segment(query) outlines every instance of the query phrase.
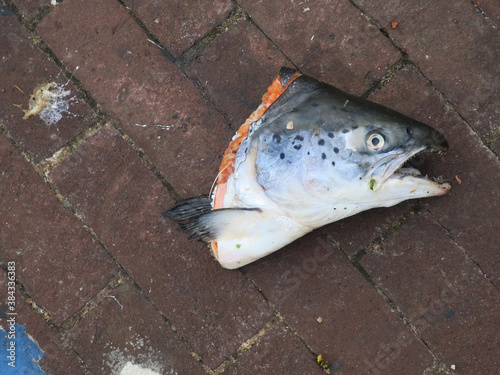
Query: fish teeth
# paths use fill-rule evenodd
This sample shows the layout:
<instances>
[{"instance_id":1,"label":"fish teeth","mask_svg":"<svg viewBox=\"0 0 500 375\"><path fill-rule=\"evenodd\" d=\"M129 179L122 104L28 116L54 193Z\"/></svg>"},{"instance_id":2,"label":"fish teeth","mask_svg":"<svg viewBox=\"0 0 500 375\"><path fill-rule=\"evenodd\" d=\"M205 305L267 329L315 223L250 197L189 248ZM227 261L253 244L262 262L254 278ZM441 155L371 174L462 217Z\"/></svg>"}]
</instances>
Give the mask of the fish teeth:
<instances>
[{"instance_id":1,"label":"fish teeth","mask_svg":"<svg viewBox=\"0 0 500 375\"><path fill-rule=\"evenodd\" d=\"M405 175L420 176L421 176L421 172L418 170L414 168L410 167L403 167L396 170L395 174L396 173Z\"/></svg>"}]
</instances>

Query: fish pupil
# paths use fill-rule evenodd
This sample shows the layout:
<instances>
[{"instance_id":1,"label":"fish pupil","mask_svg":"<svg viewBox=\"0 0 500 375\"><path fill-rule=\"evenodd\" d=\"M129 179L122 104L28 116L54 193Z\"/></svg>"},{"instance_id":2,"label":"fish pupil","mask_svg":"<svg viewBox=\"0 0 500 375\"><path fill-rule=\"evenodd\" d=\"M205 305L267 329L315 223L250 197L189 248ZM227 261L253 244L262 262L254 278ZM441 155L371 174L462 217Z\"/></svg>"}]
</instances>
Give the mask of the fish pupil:
<instances>
[{"instance_id":1,"label":"fish pupil","mask_svg":"<svg viewBox=\"0 0 500 375\"><path fill-rule=\"evenodd\" d=\"M374 138L372 139L372 143L375 147L376 146L380 143L380 139L376 138Z\"/></svg>"}]
</instances>

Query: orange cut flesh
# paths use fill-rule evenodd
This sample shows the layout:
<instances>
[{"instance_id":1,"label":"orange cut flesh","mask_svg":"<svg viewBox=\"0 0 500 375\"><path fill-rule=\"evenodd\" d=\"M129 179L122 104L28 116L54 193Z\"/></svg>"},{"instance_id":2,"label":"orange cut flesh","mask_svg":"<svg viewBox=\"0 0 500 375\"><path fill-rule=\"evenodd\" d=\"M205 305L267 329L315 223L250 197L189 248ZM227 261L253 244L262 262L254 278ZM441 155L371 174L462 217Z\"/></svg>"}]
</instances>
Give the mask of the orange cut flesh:
<instances>
[{"instance_id":1,"label":"orange cut flesh","mask_svg":"<svg viewBox=\"0 0 500 375\"><path fill-rule=\"evenodd\" d=\"M218 209L223 208L223 203L224 197L227 191L227 181L229 177L234 171L234 166L236 159L236 155L242 143L248 136L250 125L262 117L267 110L288 87L293 81L301 75L298 71L290 79L285 87L282 86L280 77L277 76L262 97L262 102L259 106L239 128L236 135L227 148L224 154L219 170L219 174L217 182L217 186L213 204L213 209ZM215 257L218 258L218 246L217 242L211 242L211 246Z\"/></svg>"}]
</instances>

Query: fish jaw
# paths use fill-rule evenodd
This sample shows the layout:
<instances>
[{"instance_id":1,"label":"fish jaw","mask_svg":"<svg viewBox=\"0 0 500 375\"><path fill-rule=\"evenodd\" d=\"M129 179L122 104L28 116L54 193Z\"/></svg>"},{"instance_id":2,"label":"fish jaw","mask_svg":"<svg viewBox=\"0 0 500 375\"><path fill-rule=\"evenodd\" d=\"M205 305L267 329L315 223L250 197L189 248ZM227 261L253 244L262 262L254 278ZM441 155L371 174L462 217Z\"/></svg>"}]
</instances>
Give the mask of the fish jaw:
<instances>
[{"instance_id":1,"label":"fish jaw","mask_svg":"<svg viewBox=\"0 0 500 375\"><path fill-rule=\"evenodd\" d=\"M445 182L441 183L427 178L414 175L408 175L395 172L376 190L372 190L368 187L366 194L367 199L376 202L375 207L388 207L393 206L405 200L422 198L445 195L451 189L451 185Z\"/></svg>"}]
</instances>

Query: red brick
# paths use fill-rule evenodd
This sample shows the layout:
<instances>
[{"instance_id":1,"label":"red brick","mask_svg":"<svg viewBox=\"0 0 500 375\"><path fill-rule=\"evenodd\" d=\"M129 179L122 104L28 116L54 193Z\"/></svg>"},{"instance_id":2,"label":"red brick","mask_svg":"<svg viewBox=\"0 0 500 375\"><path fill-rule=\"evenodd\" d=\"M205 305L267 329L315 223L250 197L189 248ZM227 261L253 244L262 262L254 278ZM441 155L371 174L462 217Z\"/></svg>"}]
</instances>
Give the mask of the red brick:
<instances>
[{"instance_id":1,"label":"red brick","mask_svg":"<svg viewBox=\"0 0 500 375\"><path fill-rule=\"evenodd\" d=\"M455 364L457 374L496 374L500 363L498 353L500 346L500 325L497 312L500 307L500 296L497 289L485 278L479 269L450 238L428 213L424 212L418 214L416 218L401 228L383 244L383 248L364 257L362 263L374 280L403 311L417 329L431 349L435 353L450 367Z\"/></svg>"},{"instance_id":2,"label":"red brick","mask_svg":"<svg viewBox=\"0 0 500 375\"><path fill-rule=\"evenodd\" d=\"M236 364L232 366L225 372L229 375L253 375L298 374L319 375L324 373L316 362L316 358L285 325L280 324L266 332L249 352L244 354L237 360Z\"/></svg>"},{"instance_id":3,"label":"red brick","mask_svg":"<svg viewBox=\"0 0 500 375\"><path fill-rule=\"evenodd\" d=\"M22 297L18 287L16 287L15 298L15 314L16 323L26 326L26 333L30 335L35 341L44 354L44 358L37 363L45 374L64 375L69 373L77 375L90 374L79 362L74 352L63 344L61 337L55 333L39 314L36 313L25 301ZM7 311L7 303L8 293L7 284L8 280L4 271L0 270L0 311ZM8 324L5 317L0 315L0 325L6 331L8 331ZM17 275L22 271L17 263L16 268ZM6 316L9 319L13 316ZM18 349L16 353L20 353Z\"/></svg>"},{"instance_id":4,"label":"red brick","mask_svg":"<svg viewBox=\"0 0 500 375\"><path fill-rule=\"evenodd\" d=\"M63 208L50 188L25 160L21 158L18 152L5 137L0 136L0 174L2 183L0 185L0 215L2 224L0 226L0 259L4 262L15 261L18 268L17 276L37 303L49 312L55 324L59 324L74 313L99 291L107 285L112 277L118 270L104 250L87 232L73 215Z\"/></svg>"},{"instance_id":5,"label":"red brick","mask_svg":"<svg viewBox=\"0 0 500 375\"><path fill-rule=\"evenodd\" d=\"M206 374L201 365L192 357L188 348L154 308L134 286L127 282L121 285L110 294L99 306L92 310L86 318L75 325L67 335L70 342L86 362L93 372L99 374L118 374L128 362L156 372L162 374Z\"/></svg>"},{"instance_id":6,"label":"red brick","mask_svg":"<svg viewBox=\"0 0 500 375\"><path fill-rule=\"evenodd\" d=\"M436 216L441 224L445 226L459 245L463 246L473 259L478 262L486 273L496 285L500 285L500 254L498 250L498 237L500 222L500 161L481 141L477 134L468 127L456 113L444 104L441 98L423 77L414 69L404 69L389 84L370 98L425 122L441 131L450 143L450 150L443 156L432 155L420 160L420 168L431 176L444 176L452 181L453 188L447 195L423 200L425 204Z\"/></svg>"},{"instance_id":7,"label":"red brick","mask_svg":"<svg viewBox=\"0 0 500 375\"><path fill-rule=\"evenodd\" d=\"M272 312L260 295L240 272L224 270L212 257L207 246L199 242L187 240L187 234L178 230L176 224L163 218L160 213L174 203L167 191L151 172L147 170L135 153L112 129L105 129L91 138L55 169L51 177L60 190L83 216L88 224L111 250L116 259L121 263L153 300L209 366L216 367L272 318Z\"/></svg>"},{"instance_id":8,"label":"red brick","mask_svg":"<svg viewBox=\"0 0 500 375\"><path fill-rule=\"evenodd\" d=\"M38 84L53 82L63 86L68 82L59 68L45 54L32 44L30 36L14 15L0 16L0 45L2 49L2 60L1 64L2 76L2 84L0 88L0 120L22 147L31 154L36 163L50 156L68 141L82 130L91 124L96 118L90 107L84 103L73 85L68 83L65 89L71 91L65 99L76 98L70 102L69 113L64 113L61 120L54 124L48 126L37 114L25 120L21 119L25 116L21 109L13 105L21 105L24 109L28 109L28 101L34 89ZM22 93L16 86L20 88Z\"/></svg>"},{"instance_id":9,"label":"red brick","mask_svg":"<svg viewBox=\"0 0 500 375\"><path fill-rule=\"evenodd\" d=\"M498 32L482 14L476 10L471 2L466 0L456 1L452 3L415 0L402 2L398 0L384 1L368 1L360 0L355 2L360 5L369 16L375 18L387 31L396 44L406 50L409 56L433 83L457 108L460 113L483 135L487 133L497 126L500 112L497 100L500 83L500 63L500 40ZM398 26L394 29L389 26L392 21L398 22Z\"/></svg>"},{"instance_id":10,"label":"red brick","mask_svg":"<svg viewBox=\"0 0 500 375\"><path fill-rule=\"evenodd\" d=\"M146 3L142 1L134 0L125 0L124 3L137 15L152 34L156 36L165 48L177 57L198 41L202 39L210 30L224 21L228 16L233 7L231 0L218 0L210 2L188 1L150 1Z\"/></svg>"},{"instance_id":11,"label":"red brick","mask_svg":"<svg viewBox=\"0 0 500 375\"><path fill-rule=\"evenodd\" d=\"M403 373L420 374L433 363L433 358L426 348L398 318L396 314L361 274L346 258L344 254L329 244L327 238L317 231L298 240L287 248L244 268L245 272L259 287L285 320L314 351L321 354L329 361L341 367L343 374L396 374ZM322 317L322 324L317 321L318 317Z\"/></svg>"},{"instance_id":12,"label":"red brick","mask_svg":"<svg viewBox=\"0 0 500 375\"><path fill-rule=\"evenodd\" d=\"M248 21L241 21L232 26L213 41L199 58L195 60L185 68L186 73L192 78L227 115L232 124L233 128L237 129L258 106L261 102L261 98L273 80L277 75L281 66L290 65L286 59L272 44L261 31Z\"/></svg>"},{"instance_id":13,"label":"red brick","mask_svg":"<svg viewBox=\"0 0 500 375\"><path fill-rule=\"evenodd\" d=\"M367 22L359 10L354 7L347 1L312 1L291 3L287 1L257 2L243 0L242 5L256 23L280 48L287 57L304 73L329 83L351 93L359 95L368 89L374 81L382 77L388 68L400 58L400 54L374 25Z\"/></svg>"},{"instance_id":14,"label":"red brick","mask_svg":"<svg viewBox=\"0 0 500 375\"><path fill-rule=\"evenodd\" d=\"M147 40L147 36L119 3L113 0L97 1L68 0L61 4L42 21L37 29L42 37L56 54L67 64L84 86L146 153L154 162L179 193L192 195L203 192L207 193L217 173L222 155L233 134L228 128L223 119L203 97L187 78Z\"/></svg>"}]
</instances>

